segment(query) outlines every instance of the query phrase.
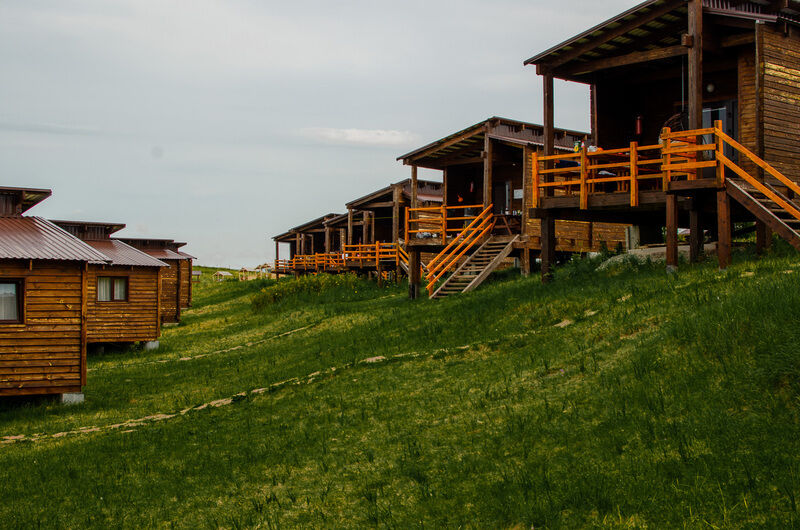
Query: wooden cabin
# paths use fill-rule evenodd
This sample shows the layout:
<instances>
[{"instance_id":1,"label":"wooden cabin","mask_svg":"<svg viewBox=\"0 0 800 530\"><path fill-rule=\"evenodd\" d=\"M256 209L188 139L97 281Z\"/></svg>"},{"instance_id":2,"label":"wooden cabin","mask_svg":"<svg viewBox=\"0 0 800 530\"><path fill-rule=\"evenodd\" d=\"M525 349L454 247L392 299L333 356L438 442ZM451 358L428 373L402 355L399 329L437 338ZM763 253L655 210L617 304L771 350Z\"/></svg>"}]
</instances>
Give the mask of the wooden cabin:
<instances>
[{"instance_id":1,"label":"wooden cabin","mask_svg":"<svg viewBox=\"0 0 800 530\"><path fill-rule=\"evenodd\" d=\"M276 275L300 274L325 271L333 271L342 268L343 264L332 254L328 253L331 243L332 231L325 226L325 222L338 216L338 214L330 213L303 224L295 227L284 233L274 237L276 257L274 271ZM281 243L289 245L289 253L288 258L280 258L280 247Z\"/></svg>"},{"instance_id":2,"label":"wooden cabin","mask_svg":"<svg viewBox=\"0 0 800 530\"><path fill-rule=\"evenodd\" d=\"M91 262L86 272L87 288L87 326L86 339L88 343L117 343L154 342L158 340L161 331L160 306L161 271L167 264L121 241L110 238L112 234L124 228L124 224L56 220L52 222L106 256L111 262Z\"/></svg>"},{"instance_id":3,"label":"wooden cabin","mask_svg":"<svg viewBox=\"0 0 800 530\"><path fill-rule=\"evenodd\" d=\"M222 282L229 279L233 279L233 274L228 271L224 271L220 270L221 271L216 271L213 275L213 280L216 282Z\"/></svg>"},{"instance_id":4,"label":"wooden cabin","mask_svg":"<svg viewBox=\"0 0 800 530\"><path fill-rule=\"evenodd\" d=\"M518 257L525 275L530 271L531 260L541 251L541 221L528 215L530 165L534 155L544 151L545 126L497 117L493 117L435 141L398 158L406 165L411 166L411 206L405 213L406 248L413 259L415 254L423 252L445 253L423 263L436 270L427 272L429 285L446 278L452 269L468 261L487 239L493 239L473 261L487 263L476 279L462 286L473 288L501 263L500 254L504 254L503 258ZM555 226L556 250L564 254L598 251L602 249L628 248L637 244L630 228L623 225L598 222L560 221ZM419 167L443 171L442 202L435 206L421 205L417 175ZM588 139L588 133L560 129L554 131L554 145L558 152L571 154ZM479 228L483 233L473 233L468 244L450 244ZM454 288L468 279L455 276L451 292L464 292Z\"/></svg>"},{"instance_id":5,"label":"wooden cabin","mask_svg":"<svg viewBox=\"0 0 800 530\"><path fill-rule=\"evenodd\" d=\"M690 227L690 258L699 260L706 231L716 240L720 267L726 267L730 259L731 223L754 221L759 250L768 244L772 230L800 249L800 208L793 199L800 194L800 19L797 1L650 0L528 59L525 64L534 65L543 80L544 154L532 163L531 215L550 227L556 219L611 220L640 225L643 240L657 240L665 228L668 268L678 265L677 227ZM572 159L573 169L564 171L556 167L566 159L557 152L559 134L554 128L554 78L582 83L590 89L591 144L598 149L582 151ZM543 270L546 277L553 257L554 236L548 232Z\"/></svg>"},{"instance_id":6,"label":"wooden cabin","mask_svg":"<svg viewBox=\"0 0 800 530\"><path fill-rule=\"evenodd\" d=\"M90 301L88 263L109 262L105 255L43 218L23 215L27 210L51 195L50 190L2 187L0 191L0 396L80 393L86 382L86 346L88 334L87 307Z\"/></svg>"},{"instance_id":7,"label":"wooden cabin","mask_svg":"<svg viewBox=\"0 0 800 530\"><path fill-rule=\"evenodd\" d=\"M137 238L114 238L137 249L162 262L166 263L169 267L162 270L161 293L161 323L176 323L180 321L181 310L191 306L192 294L192 266L193 256L179 250L187 244L169 239Z\"/></svg>"}]
</instances>

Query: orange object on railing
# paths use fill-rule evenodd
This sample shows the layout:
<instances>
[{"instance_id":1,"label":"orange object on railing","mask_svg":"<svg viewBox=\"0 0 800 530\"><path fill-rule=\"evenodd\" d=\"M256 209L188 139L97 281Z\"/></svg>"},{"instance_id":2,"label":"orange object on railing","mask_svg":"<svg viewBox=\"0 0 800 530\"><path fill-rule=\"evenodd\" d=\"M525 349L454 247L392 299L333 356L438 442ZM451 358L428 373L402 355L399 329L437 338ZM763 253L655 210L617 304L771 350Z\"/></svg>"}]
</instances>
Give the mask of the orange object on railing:
<instances>
[{"instance_id":1,"label":"orange object on railing","mask_svg":"<svg viewBox=\"0 0 800 530\"><path fill-rule=\"evenodd\" d=\"M410 240L418 234L427 233L433 234L445 241L448 235L462 231L464 227L450 227L451 222L462 221L473 221L477 216L464 214L466 209L483 209L484 205L459 205L457 206L446 206L411 208L407 208L405 222L406 232L406 241Z\"/></svg>"},{"instance_id":2,"label":"orange object on railing","mask_svg":"<svg viewBox=\"0 0 800 530\"><path fill-rule=\"evenodd\" d=\"M436 282L448 271L457 265L458 261L472 248L483 242L485 236L490 235L494 226L495 217L492 212L493 206L489 205L466 227L462 229L459 233L427 266L428 271L426 278L429 295L433 294Z\"/></svg>"}]
</instances>

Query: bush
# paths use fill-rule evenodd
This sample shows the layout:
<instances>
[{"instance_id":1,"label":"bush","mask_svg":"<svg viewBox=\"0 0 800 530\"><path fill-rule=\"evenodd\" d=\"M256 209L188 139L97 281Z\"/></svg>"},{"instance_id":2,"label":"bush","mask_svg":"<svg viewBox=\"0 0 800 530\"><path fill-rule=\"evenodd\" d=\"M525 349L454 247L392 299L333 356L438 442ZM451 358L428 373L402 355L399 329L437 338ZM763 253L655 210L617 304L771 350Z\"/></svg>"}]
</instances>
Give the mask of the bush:
<instances>
[{"instance_id":1,"label":"bush","mask_svg":"<svg viewBox=\"0 0 800 530\"><path fill-rule=\"evenodd\" d=\"M270 307L290 302L317 303L325 303L362 300L371 298L384 291L374 282L360 278L354 274L316 274L280 281L273 285L265 287L252 297L252 306L254 311L263 311Z\"/></svg>"}]
</instances>

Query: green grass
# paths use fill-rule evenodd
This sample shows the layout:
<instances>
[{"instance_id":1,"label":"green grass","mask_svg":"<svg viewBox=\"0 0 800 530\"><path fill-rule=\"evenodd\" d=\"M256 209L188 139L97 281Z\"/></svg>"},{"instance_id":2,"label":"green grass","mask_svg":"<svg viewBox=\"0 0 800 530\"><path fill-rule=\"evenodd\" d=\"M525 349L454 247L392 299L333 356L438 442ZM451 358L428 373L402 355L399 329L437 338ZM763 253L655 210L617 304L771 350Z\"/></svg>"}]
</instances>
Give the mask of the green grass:
<instances>
[{"instance_id":1,"label":"green grass","mask_svg":"<svg viewBox=\"0 0 800 530\"><path fill-rule=\"evenodd\" d=\"M727 272L719 272L714 262L688 267L669 277L659 265L629 265L598 273L592 260L574 261L558 269L552 285L504 272L473 293L440 301L408 301L403 287L369 287L354 297L354 286L325 286L320 304L302 290L253 309L252 298L275 287L271 281L214 283L206 273L180 326L166 329L158 351L122 351L91 358L85 405L68 408L46 401L0 404L0 436L52 434L95 425L100 431L0 446L0 481L3 485L2 527L382 527L799 527L800 441L800 259L779 244L771 254L756 261L748 250L738 253ZM109 430L106 426L159 413L171 413L244 392L228 405L193 410L173 418Z\"/></svg>"}]
</instances>

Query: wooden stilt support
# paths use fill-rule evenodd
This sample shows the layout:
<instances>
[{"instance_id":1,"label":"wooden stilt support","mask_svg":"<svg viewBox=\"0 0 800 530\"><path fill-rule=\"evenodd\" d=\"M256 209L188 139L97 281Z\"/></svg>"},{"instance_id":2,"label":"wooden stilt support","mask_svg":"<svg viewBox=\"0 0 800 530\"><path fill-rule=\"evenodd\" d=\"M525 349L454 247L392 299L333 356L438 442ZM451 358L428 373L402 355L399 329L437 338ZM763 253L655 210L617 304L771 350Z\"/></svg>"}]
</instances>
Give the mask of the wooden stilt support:
<instances>
[{"instance_id":1,"label":"wooden stilt support","mask_svg":"<svg viewBox=\"0 0 800 530\"><path fill-rule=\"evenodd\" d=\"M761 221L756 220L756 246L757 254L762 255L771 247L772 232L769 226Z\"/></svg>"},{"instance_id":2,"label":"wooden stilt support","mask_svg":"<svg viewBox=\"0 0 800 530\"><path fill-rule=\"evenodd\" d=\"M546 217L541 219L541 272L542 282L546 283L552 280L552 267L555 263L555 249L556 245L555 228L555 219L552 217Z\"/></svg>"},{"instance_id":3,"label":"wooden stilt support","mask_svg":"<svg viewBox=\"0 0 800 530\"><path fill-rule=\"evenodd\" d=\"M529 248L524 248L520 250L521 254L520 264L521 268L521 274L526 277L530 275L531 269L531 252Z\"/></svg>"},{"instance_id":4,"label":"wooden stilt support","mask_svg":"<svg viewBox=\"0 0 800 530\"><path fill-rule=\"evenodd\" d=\"M409 298L413 300L418 298L420 290L421 269L420 262L420 251L413 248L409 250Z\"/></svg>"},{"instance_id":5,"label":"wooden stilt support","mask_svg":"<svg viewBox=\"0 0 800 530\"><path fill-rule=\"evenodd\" d=\"M697 205L694 203L690 211L690 261L693 263L697 263L700 259L703 250L704 240L703 229L701 223L700 211Z\"/></svg>"},{"instance_id":6,"label":"wooden stilt support","mask_svg":"<svg viewBox=\"0 0 800 530\"><path fill-rule=\"evenodd\" d=\"M719 190L717 194L718 239L717 248L719 266L720 270L726 269L731 261L731 244L732 234L730 204L729 196L725 190Z\"/></svg>"},{"instance_id":7,"label":"wooden stilt support","mask_svg":"<svg viewBox=\"0 0 800 530\"><path fill-rule=\"evenodd\" d=\"M678 266L678 236L677 232L678 228L678 197L674 194L667 194L666 207L666 232L665 236L666 242L666 267L668 272L674 272Z\"/></svg>"}]
</instances>

